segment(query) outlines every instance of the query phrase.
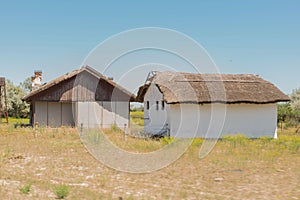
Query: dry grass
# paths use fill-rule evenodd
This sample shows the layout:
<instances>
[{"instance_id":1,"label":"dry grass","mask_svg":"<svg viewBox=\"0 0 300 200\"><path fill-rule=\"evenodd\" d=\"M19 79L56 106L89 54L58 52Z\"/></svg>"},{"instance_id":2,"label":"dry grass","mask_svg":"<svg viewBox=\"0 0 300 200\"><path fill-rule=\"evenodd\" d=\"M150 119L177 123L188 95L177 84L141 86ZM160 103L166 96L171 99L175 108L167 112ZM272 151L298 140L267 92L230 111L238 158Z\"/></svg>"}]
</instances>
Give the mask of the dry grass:
<instances>
[{"instance_id":1,"label":"dry grass","mask_svg":"<svg viewBox=\"0 0 300 200\"><path fill-rule=\"evenodd\" d=\"M69 192L67 199L200 199L300 199L300 136L292 129L279 133L279 140L272 140L265 138L254 140L250 140L243 137L228 137L218 142L215 148L206 158L199 160L198 155L202 140L198 138L185 154L177 161L168 167L153 173L145 174L130 174L116 171L105 166L93 158L83 146L75 129L64 128L58 129L39 129L35 138L35 131L30 128L19 128L15 129L10 125L0 125L0 194L2 199L56 199L54 188L61 185L67 185ZM169 141L151 141L129 138L124 143L121 132L110 132L106 134L122 148L129 150L146 152L154 150L166 144ZM28 194L21 193L20 188L29 183L31 186Z\"/></svg>"}]
</instances>

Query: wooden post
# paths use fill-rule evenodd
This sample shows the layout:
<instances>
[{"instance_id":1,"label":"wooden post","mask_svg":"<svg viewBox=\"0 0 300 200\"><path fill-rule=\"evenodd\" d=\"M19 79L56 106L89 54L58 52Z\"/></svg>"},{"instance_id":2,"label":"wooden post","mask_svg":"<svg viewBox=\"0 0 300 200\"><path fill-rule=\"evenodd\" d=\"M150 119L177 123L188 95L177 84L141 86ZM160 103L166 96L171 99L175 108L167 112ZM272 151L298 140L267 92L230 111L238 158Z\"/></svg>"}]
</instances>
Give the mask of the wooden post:
<instances>
[{"instance_id":1,"label":"wooden post","mask_svg":"<svg viewBox=\"0 0 300 200\"><path fill-rule=\"evenodd\" d=\"M166 125L167 137L170 138L170 131L168 123L166 123Z\"/></svg>"},{"instance_id":2,"label":"wooden post","mask_svg":"<svg viewBox=\"0 0 300 200\"><path fill-rule=\"evenodd\" d=\"M0 83L0 123L2 123L3 107L2 109L3 106L2 105L2 86Z\"/></svg>"},{"instance_id":3,"label":"wooden post","mask_svg":"<svg viewBox=\"0 0 300 200\"><path fill-rule=\"evenodd\" d=\"M4 77L0 77L0 122L2 122L2 115L3 117L3 114L6 119L6 123L8 123L8 109L7 104L6 87L6 82ZM5 108L3 108L3 104L2 104L3 102L2 101L4 97L4 104Z\"/></svg>"},{"instance_id":4,"label":"wooden post","mask_svg":"<svg viewBox=\"0 0 300 200\"><path fill-rule=\"evenodd\" d=\"M4 86L4 94L5 108L5 112L6 122L8 125L8 108L7 103L6 88L6 83Z\"/></svg>"},{"instance_id":5,"label":"wooden post","mask_svg":"<svg viewBox=\"0 0 300 200\"><path fill-rule=\"evenodd\" d=\"M124 124L124 142L126 142L126 130L127 124Z\"/></svg>"},{"instance_id":6,"label":"wooden post","mask_svg":"<svg viewBox=\"0 0 300 200\"><path fill-rule=\"evenodd\" d=\"M35 122L34 127L34 133L35 131L34 135L35 139L38 135L38 131L37 133L38 129L38 122Z\"/></svg>"},{"instance_id":7,"label":"wooden post","mask_svg":"<svg viewBox=\"0 0 300 200\"><path fill-rule=\"evenodd\" d=\"M80 126L80 136L84 135L83 134L83 123L81 123Z\"/></svg>"}]
</instances>

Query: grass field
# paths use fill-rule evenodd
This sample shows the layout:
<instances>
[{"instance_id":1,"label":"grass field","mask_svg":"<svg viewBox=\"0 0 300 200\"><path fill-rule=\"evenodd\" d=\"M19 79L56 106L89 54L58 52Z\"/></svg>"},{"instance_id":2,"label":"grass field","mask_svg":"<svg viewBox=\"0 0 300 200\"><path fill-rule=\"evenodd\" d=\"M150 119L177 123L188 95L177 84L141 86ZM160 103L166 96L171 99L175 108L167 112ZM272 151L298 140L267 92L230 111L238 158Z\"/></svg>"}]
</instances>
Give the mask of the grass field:
<instances>
[{"instance_id":1,"label":"grass field","mask_svg":"<svg viewBox=\"0 0 300 200\"><path fill-rule=\"evenodd\" d=\"M300 136L295 129L289 129L279 133L279 139L275 140L267 138L251 140L241 136L233 137L227 137L219 141L211 153L203 159L198 159L198 155L203 139L196 139L189 149L179 160L167 167L155 172L146 174L132 174L116 171L105 166L93 158L81 143L77 130L69 128L51 129L42 128L36 131L31 128L16 128L11 124L7 125L3 124L0 127L0 191L1 199L55 199L59 197L66 197L66 199L300 199ZM125 143L122 139L122 132L115 130L109 130L106 134L115 144L126 150L136 152L149 152L160 148L169 143L167 139L155 140L147 140L128 137Z\"/></svg>"}]
</instances>

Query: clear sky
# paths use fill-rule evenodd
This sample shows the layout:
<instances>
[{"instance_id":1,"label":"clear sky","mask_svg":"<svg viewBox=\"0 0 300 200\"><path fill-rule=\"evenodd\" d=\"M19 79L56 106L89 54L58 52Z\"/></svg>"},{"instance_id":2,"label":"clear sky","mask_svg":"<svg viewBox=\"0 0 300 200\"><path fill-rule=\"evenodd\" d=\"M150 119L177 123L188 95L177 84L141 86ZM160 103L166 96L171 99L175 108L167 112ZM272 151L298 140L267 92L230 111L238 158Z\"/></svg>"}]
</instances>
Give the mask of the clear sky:
<instances>
[{"instance_id":1,"label":"clear sky","mask_svg":"<svg viewBox=\"0 0 300 200\"><path fill-rule=\"evenodd\" d=\"M258 74L262 77L272 82L289 95L293 89L300 87L300 1L255 0L249 1L233 1L229 0L207 1L124 1L92 1L58 0L44 1L36 0L18 1L12 0L10 1L0 1L0 76L4 76L18 83L31 76L34 70L44 70L44 81L49 81L63 74L79 67L88 53L101 42L110 36L129 29L145 27L162 27L176 30L190 36L203 46L214 60L222 73L249 73Z\"/></svg>"}]
</instances>

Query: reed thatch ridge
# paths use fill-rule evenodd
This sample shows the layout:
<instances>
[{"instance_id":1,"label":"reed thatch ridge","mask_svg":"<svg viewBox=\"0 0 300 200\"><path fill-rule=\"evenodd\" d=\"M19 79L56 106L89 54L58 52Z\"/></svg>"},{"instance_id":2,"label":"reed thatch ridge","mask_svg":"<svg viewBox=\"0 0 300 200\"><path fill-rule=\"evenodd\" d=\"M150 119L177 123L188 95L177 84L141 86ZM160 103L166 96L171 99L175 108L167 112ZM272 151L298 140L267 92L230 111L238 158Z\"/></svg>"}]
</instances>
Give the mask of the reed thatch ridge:
<instances>
[{"instance_id":1,"label":"reed thatch ridge","mask_svg":"<svg viewBox=\"0 0 300 200\"><path fill-rule=\"evenodd\" d=\"M163 95L163 99L169 104L184 103L195 103L199 104L212 103L224 103L233 104L242 103L263 104L281 102L290 101L290 98L279 90L276 86L256 75L250 74L199 74L176 72L156 72L149 82L139 88L139 89L136 101L140 102L144 102L144 96L149 88L150 84L155 84Z\"/></svg>"}]
</instances>

